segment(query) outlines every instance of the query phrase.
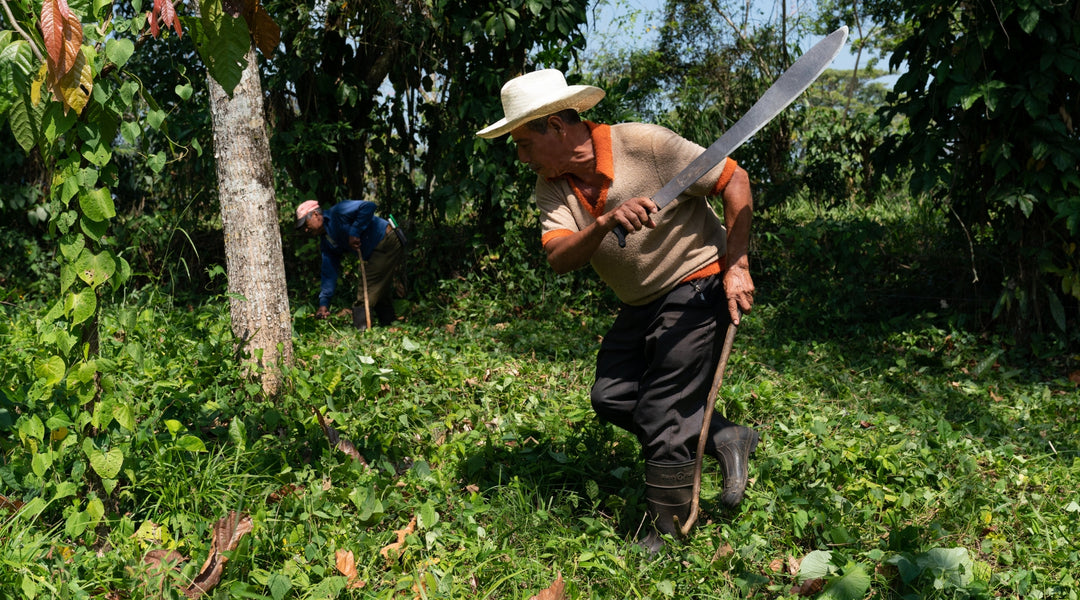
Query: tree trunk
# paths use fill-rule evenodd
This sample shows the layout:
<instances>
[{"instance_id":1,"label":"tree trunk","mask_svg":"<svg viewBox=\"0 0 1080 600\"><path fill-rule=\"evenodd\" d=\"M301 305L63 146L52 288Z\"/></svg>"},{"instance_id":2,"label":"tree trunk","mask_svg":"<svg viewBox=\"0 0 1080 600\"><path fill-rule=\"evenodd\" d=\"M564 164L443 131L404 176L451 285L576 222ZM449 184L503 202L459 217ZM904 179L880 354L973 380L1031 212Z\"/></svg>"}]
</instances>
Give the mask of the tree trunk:
<instances>
[{"instance_id":1,"label":"tree trunk","mask_svg":"<svg viewBox=\"0 0 1080 600\"><path fill-rule=\"evenodd\" d=\"M226 257L232 331L244 350L266 394L273 395L279 391L281 383L280 365L292 363L291 323L272 167L264 112L263 95L253 46L246 55L247 65L231 99L217 82L208 76L214 147Z\"/></svg>"}]
</instances>

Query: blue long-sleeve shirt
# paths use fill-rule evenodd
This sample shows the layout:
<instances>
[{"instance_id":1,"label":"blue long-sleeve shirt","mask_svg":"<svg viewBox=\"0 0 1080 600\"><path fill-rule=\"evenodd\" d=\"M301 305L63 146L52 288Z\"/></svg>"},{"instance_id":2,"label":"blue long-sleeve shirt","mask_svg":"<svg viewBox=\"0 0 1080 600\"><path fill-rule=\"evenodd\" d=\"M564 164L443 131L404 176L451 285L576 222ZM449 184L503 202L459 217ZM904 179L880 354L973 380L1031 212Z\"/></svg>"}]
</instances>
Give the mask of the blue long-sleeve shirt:
<instances>
[{"instance_id":1,"label":"blue long-sleeve shirt","mask_svg":"<svg viewBox=\"0 0 1080 600\"><path fill-rule=\"evenodd\" d=\"M330 300L334 293L341 270L342 257L347 254L352 255L356 253L349 244L349 237L358 237L361 241L361 250L364 260L368 259L385 236L388 222L375 215L375 204L369 201L347 200L339 203L323 212L324 230L320 244L322 258L321 269L321 287L319 297L319 305L328 307Z\"/></svg>"}]
</instances>

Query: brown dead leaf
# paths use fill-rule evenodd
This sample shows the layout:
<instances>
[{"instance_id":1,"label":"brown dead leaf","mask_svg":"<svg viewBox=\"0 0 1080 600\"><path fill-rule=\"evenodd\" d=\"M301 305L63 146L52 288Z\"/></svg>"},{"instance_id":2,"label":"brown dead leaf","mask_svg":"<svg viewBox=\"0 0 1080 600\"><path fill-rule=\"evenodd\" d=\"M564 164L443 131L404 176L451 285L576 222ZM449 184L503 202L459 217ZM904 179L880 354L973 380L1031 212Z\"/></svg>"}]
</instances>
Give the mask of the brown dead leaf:
<instances>
[{"instance_id":1,"label":"brown dead leaf","mask_svg":"<svg viewBox=\"0 0 1080 600\"><path fill-rule=\"evenodd\" d=\"M191 584L181 591L189 598L196 598L209 591L219 583L225 564L228 559L223 553L235 550L241 538L253 530L253 521L249 516L232 511L225 517L216 522L213 529L213 536L209 554L199 573Z\"/></svg>"},{"instance_id":2,"label":"brown dead leaf","mask_svg":"<svg viewBox=\"0 0 1080 600\"><path fill-rule=\"evenodd\" d=\"M336 569L347 578L349 588L354 589L362 588L366 585L365 581L360 580L356 567L355 558L353 552L345 549L337 549L335 556Z\"/></svg>"},{"instance_id":3,"label":"brown dead leaf","mask_svg":"<svg viewBox=\"0 0 1080 600\"><path fill-rule=\"evenodd\" d=\"M778 558L771 561L768 567L771 572L776 573L780 573L784 567L784 562Z\"/></svg>"},{"instance_id":4,"label":"brown dead leaf","mask_svg":"<svg viewBox=\"0 0 1080 600\"><path fill-rule=\"evenodd\" d=\"M167 567L174 570L179 569L179 563L188 559L174 550L155 549L147 552L143 559L143 563L147 566L147 573L154 575L160 574L163 566Z\"/></svg>"},{"instance_id":5,"label":"brown dead leaf","mask_svg":"<svg viewBox=\"0 0 1080 600\"><path fill-rule=\"evenodd\" d=\"M366 467L368 466L366 459L360 454L351 441L341 437L339 433L333 428L319 410L313 407L312 409L316 416L330 444L347 455L356 460Z\"/></svg>"},{"instance_id":6,"label":"brown dead leaf","mask_svg":"<svg viewBox=\"0 0 1080 600\"><path fill-rule=\"evenodd\" d=\"M726 558L734 554L734 550L730 544L726 543L718 547L712 559L712 563L721 558Z\"/></svg>"},{"instance_id":7,"label":"brown dead leaf","mask_svg":"<svg viewBox=\"0 0 1080 600\"><path fill-rule=\"evenodd\" d=\"M565 583L560 572L556 579L549 587L530 598L530 600L565 600Z\"/></svg>"},{"instance_id":8,"label":"brown dead leaf","mask_svg":"<svg viewBox=\"0 0 1080 600\"><path fill-rule=\"evenodd\" d=\"M788 555L787 562L788 574L795 577L798 573L801 565L801 559L797 559L790 555Z\"/></svg>"},{"instance_id":9,"label":"brown dead leaf","mask_svg":"<svg viewBox=\"0 0 1080 600\"><path fill-rule=\"evenodd\" d=\"M399 554L407 536L415 531L416 525L416 518L415 515L404 529L394 531L397 537L397 541L386 546L380 550L380 554L389 561L391 559L390 554L391 551L395 552L395 558Z\"/></svg>"},{"instance_id":10,"label":"brown dead leaf","mask_svg":"<svg viewBox=\"0 0 1080 600\"><path fill-rule=\"evenodd\" d=\"M15 513L22 509L24 503L16 499L10 499L4 495L0 495L0 511Z\"/></svg>"},{"instance_id":11,"label":"brown dead leaf","mask_svg":"<svg viewBox=\"0 0 1080 600\"><path fill-rule=\"evenodd\" d=\"M1068 377L1069 381L1076 385L1080 385L1080 370L1076 370L1078 371L1073 371L1069 373Z\"/></svg>"},{"instance_id":12,"label":"brown dead leaf","mask_svg":"<svg viewBox=\"0 0 1080 600\"><path fill-rule=\"evenodd\" d=\"M804 596L813 596L820 592L824 587L825 583L825 579L809 579L798 585L792 587L789 593L795 595Z\"/></svg>"}]
</instances>

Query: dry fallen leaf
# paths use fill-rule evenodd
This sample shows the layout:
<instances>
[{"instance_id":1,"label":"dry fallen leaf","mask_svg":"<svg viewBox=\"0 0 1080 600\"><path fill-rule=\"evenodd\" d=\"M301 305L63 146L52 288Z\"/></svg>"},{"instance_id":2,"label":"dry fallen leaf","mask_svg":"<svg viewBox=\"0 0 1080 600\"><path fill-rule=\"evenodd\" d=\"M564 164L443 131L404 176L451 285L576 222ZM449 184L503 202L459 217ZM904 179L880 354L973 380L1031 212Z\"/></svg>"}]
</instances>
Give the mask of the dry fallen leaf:
<instances>
[{"instance_id":1,"label":"dry fallen leaf","mask_svg":"<svg viewBox=\"0 0 1080 600\"><path fill-rule=\"evenodd\" d=\"M531 597L530 600L564 600L565 598L564 587L565 589L565 583L560 572L555 581L546 589Z\"/></svg>"},{"instance_id":2,"label":"dry fallen leaf","mask_svg":"<svg viewBox=\"0 0 1080 600\"><path fill-rule=\"evenodd\" d=\"M769 570L774 573L778 573L782 571L784 566L783 561L778 558L771 561L769 565Z\"/></svg>"},{"instance_id":3,"label":"dry fallen leaf","mask_svg":"<svg viewBox=\"0 0 1080 600\"><path fill-rule=\"evenodd\" d=\"M790 555L789 554L787 561L788 571L789 575L794 576L798 574L801 564L801 559L797 559Z\"/></svg>"},{"instance_id":4,"label":"dry fallen leaf","mask_svg":"<svg viewBox=\"0 0 1080 600\"><path fill-rule=\"evenodd\" d=\"M1080 385L1080 370L1076 370L1078 371L1073 371L1069 373L1068 377L1069 381L1076 385Z\"/></svg>"},{"instance_id":5,"label":"dry fallen leaf","mask_svg":"<svg viewBox=\"0 0 1080 600\"><path fill-rule=\"evenodd\" d=\"M365 587L366 583L360 579L356 568L355 558L353 552L345 549L337 549L335 557L335 561L337 570L348 579L348 587L353 589Z\"/></svg>"},{"instance_id":6,"label":"dry fallen leaf","mask_svg":"<svg viewBox=\"0 0 1080 600\"><path fill-rule=\"evenodd\" d=\"M225 564L228 559L223 553L235 550L241 538L253 530L253 521L249 516L233 511L214 524L212 541L209 555L192 584L182 590L188 598L196 598L209 591L219 583Z\"/></svg>"},{"instance_id":7,"label":"dry fallen leaf","mask_svg":"<svg viewBox=\"0 0 1080 600\"><path fill-rule=\"evenodd\" d=\"M403 529L395 531L397 537L397 541L386 546L381 549L380 553L385 559L390 560L389 552L394 551L395 553L395 557L399 554L407 536L415 531L416 523L416 517L414 516L406 527Z\"/></svg>"},{"instance_id":8,"label":"dry fallen leaf","mask_svg":"<svg viewBox=\"0 0 1080 600\"><path fill-rule=\"evenodd\" d=\"M798 585L792 587L789 593L794 595L805 596L812 596L821 591L824 587L825 583L825 579L809 579Z\"/></svg>"}]
</instances>

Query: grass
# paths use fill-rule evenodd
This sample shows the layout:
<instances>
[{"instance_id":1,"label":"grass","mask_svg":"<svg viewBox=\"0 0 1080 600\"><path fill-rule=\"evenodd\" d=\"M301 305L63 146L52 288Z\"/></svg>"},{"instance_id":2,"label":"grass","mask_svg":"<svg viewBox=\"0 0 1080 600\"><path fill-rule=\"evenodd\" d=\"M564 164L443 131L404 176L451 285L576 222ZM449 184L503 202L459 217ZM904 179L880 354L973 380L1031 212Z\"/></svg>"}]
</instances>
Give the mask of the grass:
<instances>
[{"instance_id":1,"label":"grass","mask_svg":"<svg viewBox=\"0 0 1080 600\"><path fill-rule=\"evenodd\" d=\"M1080 396L1062 361L1031 362L964 313L896 302L895 296L924 296L934 282L879 269L882 260L908 264L915 235L896 226L896 213L852 210L832 216L794 208L765 217L758 240L760 303L741 326L720 399L728 416L762 431L747 498L737 511L721 508L719 470L707 461L700 525L691 538L652 560L630 543L643 517L642 470L635 439L595 421L587 399L594 355L613 311L605 292L587 277L556 278L497 269L440 283L423 297L402 304L400 327L356 333L345 318L315 323L302 306L295 321L296 364L286 372L291 386L281 398L267 399L240 375L221 298L190 309L137 293L102 315L101 355L111 361L100 400L87 404L66 397L60 385L51 396L35 399L38 313L5 307L2 340L0 471L4 497L26 503L20 513L4 508L0 536L0 598L105 598L180 597L176 587L196 576L210 549L212 524L233 509L251 515L255 529L232 551L214 598L531 598L562 575L568 598L795 598L801 582L789 565L793 559L816 563L828 585L816 597L846 598L847 586L865 578L871 598L1076 598L1077 528L1080 511ZM160 583L143 559L154 548L174 549L187 558ZM324 413L365 459L357 461L330 445L313 411ZM338 550L353 552L357 574L350 581L334 566ZM111 478L99 458L117 447L123 464ZM540 277L543 293L516 293L507 282L530 288L528 277ZM380 553L404 531L400 550Z\"/></svg>"}]
</instances>

